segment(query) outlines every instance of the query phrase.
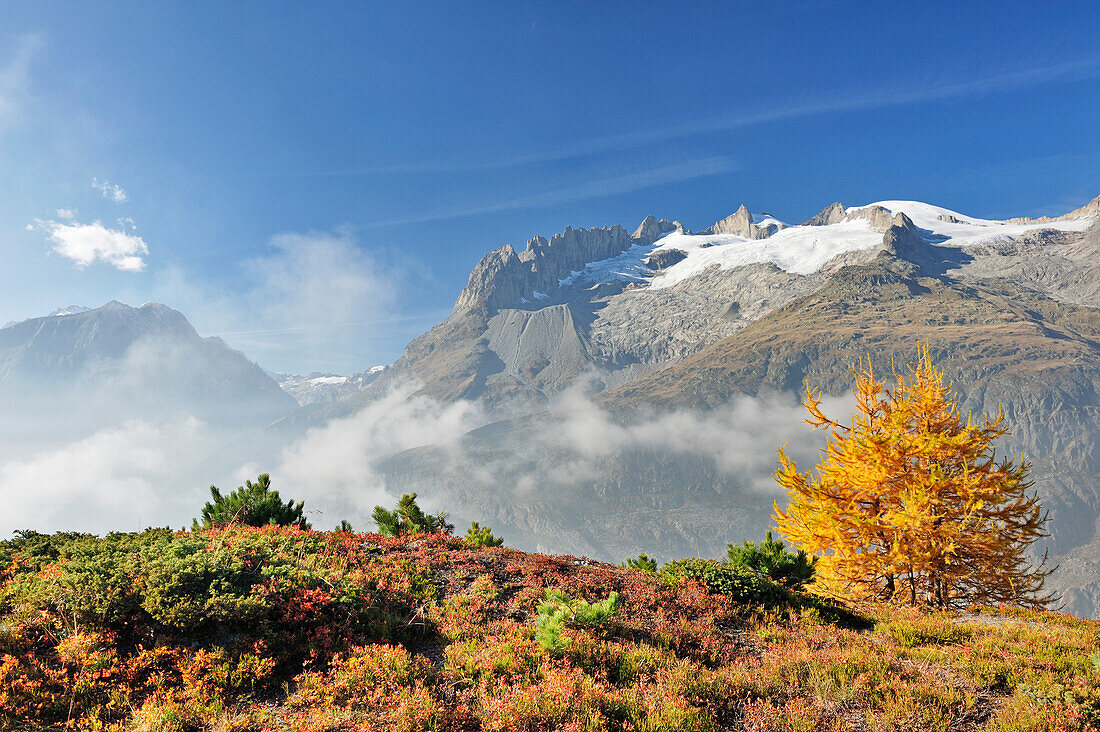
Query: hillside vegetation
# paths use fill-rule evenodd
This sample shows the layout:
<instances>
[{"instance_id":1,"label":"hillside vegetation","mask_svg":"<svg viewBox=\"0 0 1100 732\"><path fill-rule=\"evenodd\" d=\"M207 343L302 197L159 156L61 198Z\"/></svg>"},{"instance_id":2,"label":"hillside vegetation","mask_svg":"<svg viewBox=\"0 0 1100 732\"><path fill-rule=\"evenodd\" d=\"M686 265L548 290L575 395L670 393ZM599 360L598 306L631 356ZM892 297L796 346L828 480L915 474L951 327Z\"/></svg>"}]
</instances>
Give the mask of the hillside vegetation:
<instances>
[{"instance_id":1,"label":"hillside vegetation","mask_svg":"<svg viewBox=\"0 0 1100 732\"><path fill-rule=\"evenodd\" d=\"M1085 730L1100 725L1100 623L1045 611L977 608L959 614L876 608L857 612L782 588L748 569L701 560L682 560L655 572L474 544L446 534L381 535L314 531L270 526L175 533L167 530L105 536L23 534L0 545L0 729L251 730L795 730L838 729Z\"/></svg>"}]
</instances>

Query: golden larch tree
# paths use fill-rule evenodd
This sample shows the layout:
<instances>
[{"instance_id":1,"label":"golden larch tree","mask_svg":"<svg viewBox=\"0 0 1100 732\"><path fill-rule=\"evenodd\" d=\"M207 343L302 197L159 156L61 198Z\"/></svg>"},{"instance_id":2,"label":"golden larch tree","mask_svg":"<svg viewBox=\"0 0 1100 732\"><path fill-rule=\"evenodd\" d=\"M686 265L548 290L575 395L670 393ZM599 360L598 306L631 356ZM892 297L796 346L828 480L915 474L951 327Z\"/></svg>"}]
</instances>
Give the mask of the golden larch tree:
<instances>
[{"instance_id":1,"label":"golden larch tree","mask_svg":"<svg viewBox=\"0 0 1100 732\"><path fill-rule=\"evenodd\" d=\"M1028 462L997 461L993 441L1006 434L1003 412L977 422L961 419L957 394L934 365L926 344L905 371L894 370L892 388L876 378L868 359L854 366L856 410L847 426L828 417L822 411L820 393L807 385L805 401L811 426L830 430L816 474L802 473L781 448L776 479L789 493L787 510L774 506L778 530L791 542L818 556L816 592L842 598L948 608L982 604L1048 605L1053 599L1042 591L1049 570L1028 560L1025 550L1043 535L1046 517L1030 487Z\"/></svg>"}]
</instances>

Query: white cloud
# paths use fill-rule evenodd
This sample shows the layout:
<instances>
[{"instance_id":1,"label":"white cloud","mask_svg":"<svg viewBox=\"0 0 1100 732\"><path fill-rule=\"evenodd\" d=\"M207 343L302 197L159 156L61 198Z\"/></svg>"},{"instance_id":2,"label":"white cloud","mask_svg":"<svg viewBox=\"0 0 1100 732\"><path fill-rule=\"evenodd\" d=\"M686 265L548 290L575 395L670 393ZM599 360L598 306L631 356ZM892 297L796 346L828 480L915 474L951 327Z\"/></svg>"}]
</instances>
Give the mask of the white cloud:
<instances>
[{"instance_id":1,"label":"white cloud","mask_svg":"<svg viewBox=\"0 0 1100 732\"><path fill-rule=\"evenodd\" d=\"M267 367L281 371L343 368L361 370L377 361L363 359L360 354L379 329L387 328L400 319L392 311L406 269L381 260L360 246L350 233L282 233L271 238L266 253L241 262L241 271L233 273L230 284L212 284L192 277L188 272L170 268L155 270L156 283L153 298L182 310L202 334L222 337Z\"/></svg>"},{"instance_id":2,"label":"white cloud","mask_svg":"<svg viewBox=\"0 0 1100 732\"><path fill-rule=\"evenodd\" d=\"M142 271L145 266L143 256L148 254L148 248L142 237L119 230L106 228L99 220L87 225L77 222L67 223L51 220L36 220L36 227L45 232L48 240L54 244L53 250L59 254L74 261L77 266L82 269L96 262L104 262L122 271L135 272Z\"/></svg>"},{"instance_id":3,"label":"white cloud","mask_svg":"<svg viewBox=\"0 0 1100 732\"><path fill-rule=\"evenodd\" d=\"M463 506L448 498L449 485L461 484L464 488L523 506L532 500L536 491L550 496L567 510L584 510L591 498L587 491L620 462L686 459L757 499L779 498L782 492L772 477L780 445L801 464L813 463L824 436L803 424L805 412L795 395L736 396L723 406L706 412L684 410L638 415L626 422L618 420L591 400L582 384L560 395L552 409L534 422L519 421L511 431L514 439L495 442L490 449L480 441L466 442L463 437L491 420L477 403L461 400L446 404L416 393L416 384L402 385L353 415L312 430L284 450L272 476L285 491L326 516L331 524L344 517L363 527L374 505L390 505L402 490L418 490L423 505L433 510L444 508L463 516ZM413 474L396 490L387 485L377 466L379 460L403 451L433 445L431 476ZM846 396L826 399L826 411L841 413L852 405ZM240 474L255 474L255 465Z\"/></svg>"},{"instance_id":4,"label":"white cloud","mask_svg":"<svg viewBox=\"0 0 1100 732\"><path fill-rule=\"evenodd\" d=\"M74 220L79 212L75 209L60 208L55 211L58 218L69 221Z\"/></svg>"},{"instance_id":5,"label":"white cloud","mask_svg":"<svg viewBox=\"0 0 1100 732\"><path fill-rule=\"evenodd\" d=\"M253 284L248 297L252 311L263 313L267 322L291 328L356 320L394 299L395 293L391 277L348 235L283 233L272 237L270 244L274 251L269 255L245 261L244 266Z\"/></svg>"},{"instance_id":6,"label":"white cloud","mask_svg":"<svg viewBox=\"0 0 1100 732\"><path fill-rule=\"evenodd\" d=\"M129 201L128 195L122 187L116 184L112 184L106 180L100 181L94 177L92 181L92 186L99 191L104 198L118 204L123 204Z\"/></svg>"},{"instance_id":7,"label":"white cloud","mask_svg":"<svg viewBox=\"0 0 1100 732\"><path fill-rule=\"evenodd\" d=\"M299 441L283 450L279 467L271 473L288 495L306 499L309 506L328 510L333 515L333 523L341 518L354 516L358 519L370 512L374 505L391 501L380 478L374 471L373 464L376 459L404 450L425 445L447 445L487 421L483 410L473 402L463 401L444 404L423 395L414 395L415 385L403 385L349 417L333 421L322 427L311 430ZM250 474L255 468L250 466L239 474Z\"/></svg>"},{"instance_id":8,"label":"white cloud","mask_svg":"<svg viewBox=\"0 0 1100 732\"><path fill-rule=\"evenodd\" d=\"M167 522L180 524L189 505L201 505L199 488L165 491L164 487L199 440L200 423L191 418L174 423L161 425L138 420L98 431L86 437L56 448L43 450L20 459L0 461L0 498L6 507L0 519L0 536L17 529L102 531L136 529Z\"/></svg>"}]
</instances>

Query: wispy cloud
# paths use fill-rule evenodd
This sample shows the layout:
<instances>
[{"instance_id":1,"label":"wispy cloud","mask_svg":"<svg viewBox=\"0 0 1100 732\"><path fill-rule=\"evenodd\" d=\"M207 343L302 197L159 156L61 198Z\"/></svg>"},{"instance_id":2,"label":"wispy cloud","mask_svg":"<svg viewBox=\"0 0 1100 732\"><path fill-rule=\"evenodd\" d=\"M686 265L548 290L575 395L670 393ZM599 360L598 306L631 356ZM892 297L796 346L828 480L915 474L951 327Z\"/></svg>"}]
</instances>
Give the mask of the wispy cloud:
<instances>
[{"instance_id":1,"label":"wispy cloud","mask_svg":"<svg viewBox=\"0 0 1100 732\"><path fill-rule=\"evenodd\" d=\"M106 200L119 204L127 203L129 199L127 192L120 186L105 180L101 181L97 178L93 178L92 183L92 187L99 191Z\"/></svg>"},{"instance_id":2,"label":"wispy cloud","mask_svg":"<svg viewBox=\"0 0 1100 732\"><path fill-rule=\"evenodd\" d=\"M895 86L874 90L854 91L800 101L789 101L753 110L729 112L698 117L676 125L610 136L592 138L549 149L494 159L411 162L406 164L372 166L302 174L308 176L363 176L393 174L471 172L494 170L522 165L557 161L645 146L672 140L739 129L767 123L827 114L878 109L1025 90L1047 83L1079 81L1100 78L1100 56L1004 72L961 81L933 81L900 88Z\"/></svg>"},{"instance_id":3,"label":"wispy cloud","mask_svg":"<svg viewBox=\"0 0 1100 732\"><path fill-rule=\"evenodd\" d=\"M33 33L18 37L14 45L14 51L6 65L0 67L0 131L17 124L30 97L29 71L31 64L41 45L41 38Z\"/></svg>"},{"instance_id":4,"label":"wispy cloud","mask_svg":"<svg viewBox=\"0 0 1100 732\"><path fill-rule=\"evenodd\" d=\"M225 338L268 367L278 370L303 370L302 362L331 370L338 361L347 369L360 370L375 361L359 357L366 346L393 324L430 325L439 320L439 313L399 314L399 295L408 275L403 265L376 257L347 230L329 232L282 233L272 237L261 254L242 261L229 286L213 283L182 270L167 268L154 271L156 300L170 303L184 311L201 333Z\"/></svg>"},{"instance_id":5,"label":"wispy cloud","mask_svg":"<svg viewBox=\"0 0 1100 732\"><path fill-rule=\"evenodd\" d=\"M98 262L106 263L122 271L135 272L142 271L145 266L144 256L148 253L148 247L140 236L108 228L98 221L86 225L72 220L70 224L53 220L36 220L28 229L38 229L45 232L47 240L54 244L53 251L71 260L81 269Z\"/></svg>"},{"instance_id":6,"label":"wispy cloud","mask_svg":"<svg viewBox=\"0 0 1100 732\"><path fill-rule=\"evenodd\" d=\"M730 172L739 169L736 163L731 157L719 156L684 161L616 176L582 182L571 186L508 199L496 202L430 213L408 218L376 222L370 226L377 227L462 218L496 212L549 207L640 190L647 188Z\"/></svg>"}]
</instances>

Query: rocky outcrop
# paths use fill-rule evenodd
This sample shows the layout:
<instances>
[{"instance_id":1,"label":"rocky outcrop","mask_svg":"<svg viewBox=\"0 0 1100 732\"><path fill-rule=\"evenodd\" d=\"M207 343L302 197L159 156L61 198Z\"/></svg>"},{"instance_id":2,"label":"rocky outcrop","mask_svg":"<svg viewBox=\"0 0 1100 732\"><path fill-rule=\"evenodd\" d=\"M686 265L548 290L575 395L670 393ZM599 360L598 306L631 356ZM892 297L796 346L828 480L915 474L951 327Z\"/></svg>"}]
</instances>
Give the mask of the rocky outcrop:
<instances>
[{"instance_id":1,"label":"rocky outcrop","mask_svg":"<svg viewBox=\"0 0 1100 732\"><path fill-rule=\"evenodd\" d=\"M919 259L923 258L923 254L926 244L912 221L904 213L900 213L895 216L890 217L890 224L885 230L883 241L883 250L889 253L919 264Z\"/></svg>"},{"instance_id":2,"label":"rocky outcrop","mask_svg":"<svg viewBox=\"0 0 1100 732\"><path fill-rule=\"evenodd\" d=\"M589 263L610 258L639 243L653 243L649 237L676 230L676 223L647 219L639 228L641 236L636 238L620 226L580 229L569 228L549 239L537 236L528 241L525 249L517 254L509 244L486 255L471 273L468 283L456 301L454 312L459 313L482 307L492 310L517 306L534 297L536 292L545 293L558 287L560 281Z\"/></svg>"},{"instance_id":3,"label":"rocky outcrop","mask_svg":"<svg viewBox=\"0 0 1100 732\"><path fill-rule=\"evenodd\" d=\"M896 222L894 216L889 210L877 205L866 206L854 209L846 209L840 202L835 202L824 208L819 214L803 222L802 226L825 226L855 220L867 220L872 229L886 233Z\"/></svg>"},{"instance_id":4,"label":"rocky outcrop","mask_svg":"<svg viewBox=\"0 0 1100 732\"><path fill-rule=\"evenodd\" d=\"M665 219L658 219L650 214L645 218L632 235L632 238L636 240L640 243L647 244L652 243L666 234L674 232L683 233L688 233L679 221L669 221Z\"/></svg>"},{"instance_id":5,"label":"rocky outcrop","mask_svg":"<svg viewBox=\"0 0 1100 732\"><path fill-rule=\"evenodd\" d=\"M756 225L752 214L743 203L735 213L717 222L701 233L708 234L730 234L754 240L765 239L783 228L782 224L774 223L769 223L762 226Z\"/></svg>"},{"instance_id":6,"label":"rocky outcrop","mask_svg":"<svg viewBox=\"0 0 1100 732\"><path fill-rule=\"evenodd\" d=\"M896 218L889 210L877 205L873 205L854 209L850 209L845 212L845 221L866 220L872 229L885 233L899 223ZM906 216L905 221L909 221L909 227L913 226Z\"/></svg>"},{"instance_id":7,"label":"rocky outcrop","mask_svg":"<svg viewBox=\"0 0 1100 732\"><path fill-rule=\"evenodd\" d=\"M801 226L824 226L839 223L846 220L845 215L845 207L839 202L835 202L825 207L819 214L803 222Z\"/></svg>"},{"instance_id":8,"label":"rocky outcrop","mask_svg":"<svg viewBox=\"0 0 1100 732\"><path fill-rule=\"evenodd\" d=\"M454 308L455 313L466 312L479 307L497 308L516 303L530 291L527 279L528 268L522 263L511 245L505 245L485 255L472 271L467 285L458 296Z\"/></svg>"},{"instance_id":9,"label":"rocky outcrop","mask_svg":"<svg viewBox=\"0 0 1100 732\"><path fill-rule=\"evenodd\" d=\"M648 256L646 263L649 267L655 270L662 270L672 266L679 262L684 260L687 256L684 251L677 249L659 249Z\"/></svg>"}]
</instances>

